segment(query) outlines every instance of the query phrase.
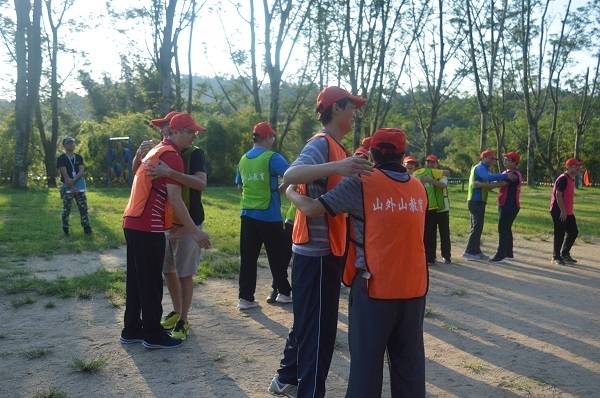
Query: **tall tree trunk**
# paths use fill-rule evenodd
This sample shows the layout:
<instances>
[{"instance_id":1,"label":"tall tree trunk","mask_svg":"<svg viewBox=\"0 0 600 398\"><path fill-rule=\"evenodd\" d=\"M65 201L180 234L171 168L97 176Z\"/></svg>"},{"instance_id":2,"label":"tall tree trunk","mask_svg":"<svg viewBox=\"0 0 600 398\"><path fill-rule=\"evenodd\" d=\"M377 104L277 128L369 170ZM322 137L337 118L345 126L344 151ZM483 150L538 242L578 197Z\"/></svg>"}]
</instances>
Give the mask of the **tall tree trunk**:
<instances>
[{"instance_id":1,"label":"tall tree trunk","mask_svg":"<svg viewBox=\"0 0 600 398\"><path fill-rule=\"evenodd\" d=\"M484 107L480 107L480 151L486 150L487 146L487 135L489 123L489 113L488 109Z\"/></svg>"},{"instance_id":2,"label":"tall tree trunk","mask_svg":"<svg viewBox=\"0 0 600 398\"><path fill-rule=\"evenodd\" d=\"M533 121L529 121L528 149L527 154L528 154L527 165L527 171L526 169L527 177L527 182L528 186L535 186L536 179L535 178L535 157L536 143L536 139L538 132L538 124L537 120Z\"/></svg>"},{"instance_id":3,"label":"tall tree trunk","mask_svg":"<svg viewBox=\"0 0 600 398\"><path fill-rule=\"evenodd\" d=\"M193 87L192 64L192 50L193 32L194 24L196 17L196 0L192 0L192 14L191 18L189 38L188 47L188 83L187 104L187 108L186 106L187 113L191 114L192 110L192 99Z\"/></svg>"},{"instance_id":4,"label":"tall tree trunk","mask_svg":"<svg viewBox=\"0 0 600 398\"><path fill-rule=\"evenodd\" d=\"M15 8L17 16L17 27L15 37L15 41L17 61L17 77L15 106L16 124L15 161L13 172L13 186L21 188L27 188L27 175L29 163L28 154L29 145L32 129L32 121L33 111L39 98L39 88L41 76L41 21L42 9L41 0L34 0L31 21L29 17L30 12L29 1L15 0Z\"/></svg>"},{"instance_id":5,"label":"tall tree trunk","mask_svg":"<svg viewBox=\"0 0 600 398\"><path fill-rule=\"evenodd\" d=\"M15 52L17 67L17 78L15 90L15 113L16 135L12 183L14 187L25 188L27 185L27 151L31 126L30 110L27 105L27 86L28 82L26 34L30 21L29 22L30 6L29 1L15 0L16 21L15 40Z\"/></svg>"},{"instance_id":6,"label":"tall tree trunk","mask_svg":"<svg viewBox=\"0 0 600 398\"><path fill-rule=\"evenodd\" d=\"M173 49L175 68L175 109L180 111L183 107L183 101L181 85L181 73L179 64L178 47L178 33L175 37L174 42Z\"/></svg>"},{"instance_id":7,"label":"tall tree trunk","mask_svg":"<svg viewBox=\"0 0 600 398\"><path fill-rule=\"evenodd\" d=\"M256 59L256 42L255 21L254 0L250 0L250 8L251 16L250 20L251 40L251 47L250 51L251 55L252 91L255 112L259 115L262 115L262 108L260 100L259 91L259 86L258 81Z\"/></svg>"},{"instance_id":8,"label":"tall tree trunk","mask_svg":"<svg viewBox=\"0 0 600 398\"><path fill-rule=\"evenodd\" d=\"M173 105L173 94L172 79L171 64L173 56L173 31L174 17L176 8L177 0L169 0L165 16L165 26L162 35L162 43L159 52L159 61L158 66L161 85L161 102L159 108L163 114L168 112Z\"/></svg>"}]
</instances>

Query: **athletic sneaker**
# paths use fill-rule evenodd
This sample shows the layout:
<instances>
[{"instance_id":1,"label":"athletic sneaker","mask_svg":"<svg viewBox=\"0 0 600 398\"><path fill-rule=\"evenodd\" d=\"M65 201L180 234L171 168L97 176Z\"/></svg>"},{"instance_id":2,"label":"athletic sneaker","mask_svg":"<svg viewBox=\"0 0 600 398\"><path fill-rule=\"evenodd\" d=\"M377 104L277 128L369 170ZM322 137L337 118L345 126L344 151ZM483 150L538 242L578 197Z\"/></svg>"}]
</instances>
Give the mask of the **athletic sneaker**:
<instances>
[{"instance_id":1,"label":"athletic sneaker","mask_svg":"<svg viewBox=\"0 0 600 398\"><path fill-rule=\"evenodd\" d=\"M270 304L274 304L276 301L278 294L277 290L274 289L269 295L266 300L267 303Z\"/></svg>"},{"instance_id":2,"label":"athletic sneaker","mask_svg":"<svg viewBox=\"0 0 600 398\"><path fill-rule=\"evenodd\" d=\"M127 333L123 330L121 333L120 338L120 343L125 345L137 343L142 343L143 341L143 336L141 331L134 333Z\"/></svg>"},{"instance_id":3,"label":"athletic sneaker","mask_svg":"<svg viewBox=\"0 0 600 398\"><path fill-rule=\"evenodd\" d=\"M171 336L174 338L182 340L182 341L187 339L189 331L189 325L188 321L185 321L180 319L171 333Z\"/></svg>"},{"instance_id":4,"label":"athletic sneaker","mask_svg":"<svg viewBox=\"0 0 600 398\"><path fill-rule=\"evenodd\" d=\"M279 382L278 377L279 376L275 376L272 380L268 389L268 392L272 394L272 395L289 397L292 398L296 398L297 392L297 386L292 384L287 384Z\"/></svg>"},{"instance_id":5,"label":"athletic sneaker","mask_svg":"<svg viewBox=\"0 0 600 398\"><path fill-rule=\"evenodd\" d=\"M465 252L464 254L463 252L463 258L466 258L467 260L480 261L485 261L489 259L490 258L486 255L482 253L474 254Z\"/></svg>"},{"instance_id":6,"label":"athletic sneaker","mask_svg":"<svg viewBox=\"0 0 600 398\"><path fill-rule=\"evenodd\" d=\"M144 348L151 349L165 349L176 348L182 344L182 341L183 340L171 337L167 332L163 332L157 336L149 339L144 339L142 345L143 343Z\"/></svg>"},{"instance_id":7,"label":"athletic sneaker","mask_svg":"<svg viewBox=\"0 0 600 398\"><path fill-rule=\"evenodd\" d=\"M279 293L276 298L276 302L282 304L287 304L292 303L292 298L290 293L290 295L286 295Z\"/></svg>"},{"instance_id":8,"label":"athletic sneaker","mask_svg":"<svg viewBox=\"0 0 600 398\"><path fill-rule=\"evenodd\" d=\"M480 259L478 254L473 254L465 252L466 253L463 253L462 257L468 260L472 260L475 261Z\"/></svg>"},{"instance_id":9,"label":"athletic sneaker","mask_svg":"<svg viewBox=\"0 0 600 398\"><path fill-rule=\"evenodd\" d=\"M566 264L562 257L554 257L552 261L552 264L561 265L566 265Z\"/></svg>"},{"instance_id":10,"label":"athletic sneaker","mask_svg":"<svg viewBox=\"0 0 600 398\"><path fill-rule=\"evenodd\" d=\"M180 318L180 314L174 311L172 311L167 315L165 316L161 322L161 326L166 330L172 330L176 325Z\"/></svg>"},{"instance_id":11,"label":"athletic sneaker","mask_svg":"<svg viewBox=\"0 0 600 398\"><path fill-rule=\"evenodd\" d=\"M577 260L574 259L569 255L561 255L562 259L567 263L577 264Z\"/></svg>"},{"instance_id":12,"label":"athletic sneaker","mask_svg":"<svg viewBox=\"0 0 600 398\"><path fill-rule=\"evenodd\" d=\"M427 266L434 266L438 263L435 261L431 262L427 262Z\"/></svg>"},{"instance_id":13,"label":"athletic sneaker","mask_svg":"<svg viewBox=\"0 0 600 398\"><path fill-rule=\"evenodd\" d=\"M259 304L255 301L249 301L242 298L240 298L237 307L240 310L245 310L255 308L259 306Z\"/></svg>"},{"instance_id":14,"label":"athletic sneaker","mask_svg":"<svg viewBox=\"0 0 600 398\"><path fill-rule=\"evenodd\" d=\"M452 262L450 258L444 258L444 264L452 264Z\"/></svg>"},{"instance_id":15,"label":"athletic sneaker","mask_svg":"<svg viewBox=\"0 0 600 398\"><path fill-rule=\"evenodd\" d=\"M489 262L499 264L505 264L506 262L504 258L495 256L493 258L489 259Z\"/></svg>"}]
</instances>

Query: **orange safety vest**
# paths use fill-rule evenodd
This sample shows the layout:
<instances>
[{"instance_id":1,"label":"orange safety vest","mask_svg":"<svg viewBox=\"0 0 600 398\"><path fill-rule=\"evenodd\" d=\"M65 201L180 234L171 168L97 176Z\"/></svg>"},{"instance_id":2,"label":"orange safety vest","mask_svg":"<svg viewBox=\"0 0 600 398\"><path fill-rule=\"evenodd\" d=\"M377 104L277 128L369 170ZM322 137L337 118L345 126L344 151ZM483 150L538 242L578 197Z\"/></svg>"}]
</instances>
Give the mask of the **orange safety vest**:
<instances>
[{"instance_id":1,"label":"orange safety vest","mask_svg":"<svg viewBox=\"0 0 600 398\"><path fill-rule=\"evenodd\" d=\"M427 194L419 180L411 177L407 182L399 182L377 169L369 176L361 176L364 213L364 256L368 280L367 284L369 297L375 299L411 299L425 296L428 290L428 274L423 240L425 219L427 208ZM359 271L355 265L357 243L350 239L343 277L344 284L350 286L354 278Z\"/></svg>"},{"instance_id":2,"label":"orange safety vest","mask_svg":"<svg viewBox=\"0 0 600 398\"><path fill-rule=\"evenodd\" d=\"M345 214L340 214L333 217L330 214L325 216L327 221L329 242L331 251L334 256L343 256L346 246L346 233L347 231ZM310 234L307 217L297 208L292 237L293 243L297 245L307 244L310 240ZM345 159L348 155L345 149L327 133L321 132L313 136L311 140L321 137L325 137L328 143L328 162L336 161ZM343 178L343 176L332 175L327 178L326 190L329 191L335 187ZM298 192L304 195L308 195L307 184L298 184Z\"/></svg>"},{"instance_id":3,"label":"orange safety vest","mask_svg":"<svg viewBox=\"0 0 600 398\"><path fill-rule=\"evenodd\" d=\"M143 213L150 195L151 190L153 189L152 182L152 177L147 172L147 164L157 164L161 155L167 152L178 152L173 146L161 142L149 151L138 168L134 177L130 197L124 212L124 217L140 217ZM173 212L168 199L165 205L165 228L168 229L172 227L173 221Z\"/></svg>"}]
</instances>

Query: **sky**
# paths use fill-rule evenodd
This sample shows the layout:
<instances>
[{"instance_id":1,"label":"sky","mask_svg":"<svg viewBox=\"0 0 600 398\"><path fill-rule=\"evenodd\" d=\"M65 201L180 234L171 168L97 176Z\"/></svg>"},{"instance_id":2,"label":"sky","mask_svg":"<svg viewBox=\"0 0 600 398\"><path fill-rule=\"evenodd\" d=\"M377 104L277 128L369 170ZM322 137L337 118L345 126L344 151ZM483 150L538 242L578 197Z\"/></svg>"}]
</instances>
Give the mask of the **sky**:
<instances>
[{"instance_id":1,"label":"sky","mask_svg":"<svg viewBox=\"0 0 600 398\"><path fill-rule=\"evenodd\" d=\"M74 5L66 14L64 18L87 24L86 28L78 32L69 32L64 27L59 33L61 40L70 48L85 55L76 55L62 53L59 57L59 75L64 81L64 91L75 91L83 94L83 90L76 79L78 70L83 69L91 73L92 77L99 78L104 72L117 80L120 76L120 54L137 54L148 55L148 50L151 46L151 32L143 24L117 21L108 16L106 4L100 1L76 0ZM217 73L238 75L230 57L226 37L229 37L229 42L241 49L249 48L249 27L238 14L249 15L248 0L207 0L194 25L193 75L211 76ZM14 80L16 76L15 64L10 60L6 47L2 44L0 48L0 98L11 100L14 96ZM180 54L182 73L187 74L187 55L188 29L180 37ZM111 6L120 10L139 5L141 0L108 0ZM589 54L582 53L574 56L580 70L594 63ZM563 10L567 0L555 0L551 11L558 9ZM257 24L261 25L262 2L256 1ZM13 17L12 2L7 2L8 8L0 10L4 14ZM572 8L584 5L586 0L573 0ZM263 34L262 26L257 26L257 34L260 40ZM137 43L134 49L130 46L131 38Z\"/></svg>"}]
</instances>

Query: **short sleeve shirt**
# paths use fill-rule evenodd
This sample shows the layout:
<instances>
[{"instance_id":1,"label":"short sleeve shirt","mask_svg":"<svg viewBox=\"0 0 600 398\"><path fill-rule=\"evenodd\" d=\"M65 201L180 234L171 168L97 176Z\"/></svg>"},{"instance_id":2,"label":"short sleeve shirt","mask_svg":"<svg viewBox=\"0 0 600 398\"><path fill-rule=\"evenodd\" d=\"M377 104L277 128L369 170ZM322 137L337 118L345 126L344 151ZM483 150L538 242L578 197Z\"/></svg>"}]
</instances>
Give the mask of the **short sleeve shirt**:
<instances>
[{"instance_id":1,"label":"short sleeve shirt","mask_svg":"<svg viewBox=\"0 0 600 398\"><path fill-rule=\"evenodd\" d=\"M201 195L202 195L201 191L190 189L189 206L188 210L192 219L196 225L200 225L204 222L205 216ZM199 147L190 154L190 163L188 173L191 175L201 172L206 173L206 165L204 153Z\"/></svg>"},{"instance_id":2,"label":"short sleeve shirt","mask_svg":"<svg viewBox=\"0 0 600 398\"><path fill-rule=\"evenodd\" d=\"M340 214L346 212L350 215L350 220L353 230L353 239L356 243L356 259L355 266L360 269L365 269L364 252L363 248L364 244L364 209L362 184L359 178L355 177L345 177L340 184L339 184L330 191L318 198L331 215ZM382 170L388 176L398 181L407 182L411 178L406 172L402 171Z\"/></svg>"},{"instance_id":3,"label":"short sleeve shirt","mask_svg":"<svg viewBox=\"0 0 600 398\"><path fill-rule=\"evenodd\" d=\"M57 168L59 171L61 167L65 167L68 175L72 178L80 171L81 166L84 166L84 162L82 157L78 154L74 153L72 157L69 157L66 153L62 153L57 159ZM61 172L60 174L59 172L61 181L64 182L64 178Z\"/></svg>"},{"instance_id":4,"label":"short sleeve shirt","mask_svg":"<svg viewBox=\"0 0 600 398\"><path fill-rule=\"evenodd\" d=\"M563 192L566 190L568 181L567 180L568 177L564 174L562 174L562 175L558 177L555 183L556 188L556 192ZM554 200L553 204L552 211L560 211L558 204L556 200Z\"/></svg>"},{"instance_id":5,"label":"short sleeve shirt","mask_svg":"<svg viewBox=\"0 0 600 398\"><path fill-rule=\"evenodd\" d=\"M313 257L327 256L331 253L329 242L327 221L325 216L308 218L308 226L310 233L310 241L305 244L292 246L293 252L302 255ZM301 165L313 165L327 163L329 159L328 144L327 138L320 137L311 140L304 146L300 154L290 167ZM307 184L308 196L314 199L318 198L327 192L327 179L319 179Z\"/></svg>"},{"instance_id":6,"label":"short sleeve shirt","mask_svg":"<svg viewBox=\"0 0 600 398\"><path fill-rule=\"evenodd\" d=\"M166 177L162 177L152 180L152 189L141 216L137 217L125 217L123 227L127 229L137 230L146 232L163 233L165 230L165 209L167 205L167 184L182 185L174 180ZM181 155L177 152L164 152L159 159L172 169L179 172L184 173L184 165ZM172 144L171 140L165 139L163 143Z\"/></svg>"}]
</instances>

